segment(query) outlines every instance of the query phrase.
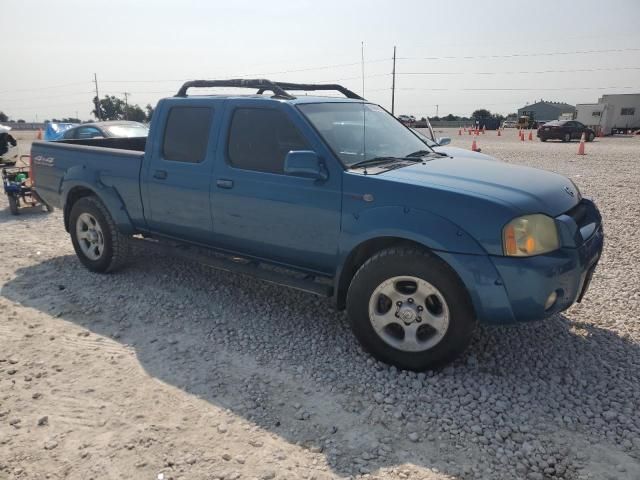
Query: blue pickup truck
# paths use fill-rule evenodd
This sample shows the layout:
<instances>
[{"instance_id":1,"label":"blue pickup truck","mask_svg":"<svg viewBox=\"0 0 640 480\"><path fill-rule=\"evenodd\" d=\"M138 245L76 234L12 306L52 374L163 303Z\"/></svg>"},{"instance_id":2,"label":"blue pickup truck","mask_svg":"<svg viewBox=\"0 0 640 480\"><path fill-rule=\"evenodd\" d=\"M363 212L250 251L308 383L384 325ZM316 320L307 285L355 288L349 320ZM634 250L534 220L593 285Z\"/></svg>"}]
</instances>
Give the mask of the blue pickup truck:
<instances>
[{"instance_id":1,"label":"blue pickup truck","mask_svg":"<svg viewBox=\"0 0 640 480\"><path fill-rule=\"evenodd\" d=\"M341 85L292 84L265 80L188 81L175 96L158 102L148 138L111 138L32 143L32 172L37 193L50 205L63 209L65 227L81 262L93 272L111 272L125 264L130 244L138 242L216 267L333 298L338 308L346 309L356 338L378 359L407 369L422 370L449 362L467 347L477 322L503 324L543 319L566 309L584 296L603 248L602 219L596 207L571 180L552 172L437 151L378 105L368 102ZM257 89L249 95L187 95L189 88L236 87ZM309 93L336 90L340 97Z\"/></svg>"}]
</instances>

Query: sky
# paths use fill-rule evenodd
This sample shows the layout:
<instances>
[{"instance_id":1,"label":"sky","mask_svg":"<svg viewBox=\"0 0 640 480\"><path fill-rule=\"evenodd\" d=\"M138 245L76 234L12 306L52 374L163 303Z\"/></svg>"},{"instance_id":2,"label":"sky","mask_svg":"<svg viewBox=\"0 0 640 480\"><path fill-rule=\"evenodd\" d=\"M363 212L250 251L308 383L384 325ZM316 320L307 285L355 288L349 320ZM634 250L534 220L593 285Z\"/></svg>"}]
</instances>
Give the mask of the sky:
<instances>
[{"instance_id":1,"label":"sky","mask_svg":"<svg viewBox=\"0 0 640 480\"><path fill-rule=\"evenodd\" d=\"M395 113L420 116L469 115L478 107L505 114L541 99L575 103L595 103L602 94L640 93L640 1L542 0L523 2L507 1L427 0L405 1L357 0L291 1L141 0L77 1L3 0L0 27L5 50L0 85L0 109L15 120L37 121L72 116L90 120L96 73L100 96L129 94L129 102L145 106L175 93L183 82L190 79L267 78L277 81L340 83L361 95L364 64L364 97L390 110L393 46L397 47Z\"/></svg>"}]
</instances>

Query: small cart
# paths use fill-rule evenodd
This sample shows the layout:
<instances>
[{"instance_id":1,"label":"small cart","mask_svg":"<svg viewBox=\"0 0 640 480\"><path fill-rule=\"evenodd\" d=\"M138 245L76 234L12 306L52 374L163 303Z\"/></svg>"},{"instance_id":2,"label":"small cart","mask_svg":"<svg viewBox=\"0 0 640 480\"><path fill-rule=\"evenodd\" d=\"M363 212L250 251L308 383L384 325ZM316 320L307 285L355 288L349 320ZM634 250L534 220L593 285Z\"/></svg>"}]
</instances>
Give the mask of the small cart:
<instances>
[{"instance_id":1,"label":"small cart","mask_svg":"<svg viewBox=\"0 0 640 480\"><path fill-rule=\"evenodd\" d=\"M11 214L15 215L19 215L19 208L26 205L34 207L40 204L49 212L53 211L52 207L42 200L32 188L29 176L29 167L17 167L6 167L2 168L2 180L5 194L7 195Z\"/></svg>"}]
</instances>

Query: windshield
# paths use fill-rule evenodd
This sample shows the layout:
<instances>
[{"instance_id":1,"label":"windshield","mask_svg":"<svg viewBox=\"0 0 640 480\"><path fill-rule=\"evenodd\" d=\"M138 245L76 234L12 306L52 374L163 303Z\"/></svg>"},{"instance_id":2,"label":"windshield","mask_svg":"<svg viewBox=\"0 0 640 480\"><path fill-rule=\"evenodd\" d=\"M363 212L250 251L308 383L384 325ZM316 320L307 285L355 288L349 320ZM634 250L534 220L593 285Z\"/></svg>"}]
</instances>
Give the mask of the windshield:
<instances>
[{"instance_id":1,"label":"windshield","mask_svg":"<svg viewBox=\"0 0 640 480\"><path fill-rule=\"evenodd\" d=\"M375 158L388 157L404 158L411 154L425 149L425 143L378 105L364 103L323 103L321 104L305 104L299 105L300 109L346 166Z\"/></svg>"},{"instance_id":2,"label":"windshield","mask_svg":"<svg viewBox=\"0 0 640 480\"><path fill-rule=\"evenodd\" d=\"M430 147L435 147L439 146L437 143L425 135L425 134L418 130L414 129L412 129L415 134L419 136L421 140L422 140Z\"/></svg>"},{"instance_id":3,"label":"windshield","mask_svg":"<svg viewBox=\"0 0 640 480\"><path fill-rule=\"evenodd\" d=\"M103 127L112 137L125 137L129 138L134 137L148 137L149 128L144 125L141 124L137 125L111 125Z\"/></svg>"}]
</instances>

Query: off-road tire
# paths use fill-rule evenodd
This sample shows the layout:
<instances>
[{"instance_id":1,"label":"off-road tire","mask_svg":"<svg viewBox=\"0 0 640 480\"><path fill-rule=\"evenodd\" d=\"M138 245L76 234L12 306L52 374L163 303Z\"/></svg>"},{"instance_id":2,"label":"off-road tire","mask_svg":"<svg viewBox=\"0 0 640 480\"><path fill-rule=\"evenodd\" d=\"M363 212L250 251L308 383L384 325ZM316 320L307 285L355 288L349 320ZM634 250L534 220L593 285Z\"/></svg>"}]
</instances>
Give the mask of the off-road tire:
<instances>
[{"instance_id":1,"label":"off-road tire","mask_svg":"<svg viewBox=\"0 0 640 480\"><path fill-rule=\"evenodd\" d=\"M101 273L107 273L115 271L122 267L126 262L129 249L129 242L127 237L120 232L107 209L99 199L92 196L81 198L72 206L69 219L69 229L74 249L79 259L85 267L91 271ZM93 216L100 225L104 238L104 250L101 256L97 260L93 260L87 257L79 246L79 242L76 231L76 226L78 218L83 213L88 213Z\"/></svg>"},{"instance_id":2,"label":"off-road tire","mask_svg":"<svg viewBox=\"0 0 640 480\"><path fill-rule=\"evenodd\" d=\"M593 133L589 133L587 137L587 141L589 142L593 142L594 138L595 138L595 134Z\"/></svg>"},{"instance_id":3,"label":"off-road tire","mask_svg":"<svg viewBox=\"0 0 640 480\"><path fill-rule=\"evenodd\" d=\"M19 213L19 201L17 197L13 195L9 195L8 197L10 213L13 215L18 215Z\"/></svg>"},{"instance_id":4,"label":"off-road tire","mask_svg":"<svg viewBox=\"0 0 640 480\"><path fill-rule=\"evenodd\" d=\"M371 353L375 358L403 369L419 371L437 367L445 364L461 354L469 344L477 322L471 299L464 285L455 272L443 261L426 250L414 247L392 247L376 253L361 266L352 279L347 295L347 311L353 332L365 350ZM374 329L369 318L369 301L376 288L383 282L395 276L413 276L427 281L439 290L444 297L449 309L450 318L446 333L442 339L430 349L418 352L403 351L393 347L383 340Z\"/></svg>"},{"instance_id":5,"label":"off-road tire","mask_svg":"<svg viewBox=\"0 0 640 480\"><path fill-rule=\"evenodd\" d=\"M562 142L570 142L571 140L571 134L567 133L563 135Z\"/></svg>"}]
</instances>

